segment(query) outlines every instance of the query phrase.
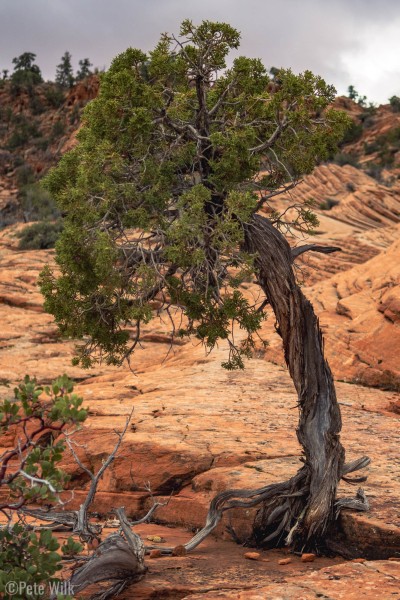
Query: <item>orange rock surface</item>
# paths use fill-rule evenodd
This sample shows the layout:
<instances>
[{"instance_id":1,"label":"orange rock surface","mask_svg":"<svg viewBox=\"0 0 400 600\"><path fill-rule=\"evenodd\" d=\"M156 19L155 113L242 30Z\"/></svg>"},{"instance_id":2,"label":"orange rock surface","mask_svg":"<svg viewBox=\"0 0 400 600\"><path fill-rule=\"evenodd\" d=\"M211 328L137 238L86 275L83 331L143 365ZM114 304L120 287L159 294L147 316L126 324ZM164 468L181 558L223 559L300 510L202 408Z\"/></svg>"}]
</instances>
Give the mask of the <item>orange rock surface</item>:
<instances>
[{"instance_id":1,"label":"orange rock surface","mask_svg":"<svg viewBox=\"0 0 400 600\"><path fill-rule=\"evenodd\" d=\"M116 442L114 429L121 430L133 407L133 418L116 459L102 479L93 509L105 515L122 504L130 516L141 517L152 504L149 489L158 500L170 501L157 512L157 519L176 535L171 541L164 528L152 532L164 536L175 548L181 546L204 522L210 501L217 492L230 488L252 488L288 478L299 468L301 452L295 433L297 420L296 393L281 360L280 344L273 334L273 318L268 318L263 331L272 344L265 354L258 353L241 372L226 372L220 365L227 355L223 345L207 356L194 340L168 346L169 321L155 321L147 326L143 346L134 357L134 371L99 366L87 372L70 364L74 343L60 339L52 318L44 312L35 279L46 262L53 260L53 251L18 251L16 233L20 226L12 226L0 232L0 382L12 385L28 372L44 384L65 371L78 382L76 388L89 408L89 419L75 437L81 462L97 470ZM400 352L399 296L399 200L397 187L387 188L348 167L319 167L295 193L308 195L313 188L317 199L323 198L324 185L339 203L329 211L320 211L321 228L316 243L343 246L342 254L305 256L298 276L309 270L305 293L312 299L324 331L327 355L337 380L337 392L343 415L342 439L349 460L368 454L372 460L364 487L372 509L367 513L343 512L339 527L362 559L400 557L400 463L398 458L400 403L398 388L400 375L397 358ZM216 531L216 536L192 555L152 560L150 576L120 597L151 598L314 598L324 595L330 598L355 598L361 588L366 599L384 591L390 599L397 594L400 564L396 561L349 563L317 559L313 564L304 563L296 556L289 565L277 565L286 555L273 553L258 561L245 560L243 549L234 545L225 529L228 523L241 536L250 531L254 511L236 510L227 515ZM72 476L70 487L75 493L68 507L78 507L88 488L88 476L79 469L71 456L65 455L64 467ZM339 495L354 496L355 487L343 482ZM232 564L215 560L215 554L229 556ZM353 179L358 189L350 192L347 184ZM13 439L3 439L3 447L13 444ZM293 244L306 243L301 239L292 239ZM358 384L387 388L382 390ZM290 199L279 201L283 207ZM2 394L11 393L3 386Z\"/></svg>"}]
</instances>

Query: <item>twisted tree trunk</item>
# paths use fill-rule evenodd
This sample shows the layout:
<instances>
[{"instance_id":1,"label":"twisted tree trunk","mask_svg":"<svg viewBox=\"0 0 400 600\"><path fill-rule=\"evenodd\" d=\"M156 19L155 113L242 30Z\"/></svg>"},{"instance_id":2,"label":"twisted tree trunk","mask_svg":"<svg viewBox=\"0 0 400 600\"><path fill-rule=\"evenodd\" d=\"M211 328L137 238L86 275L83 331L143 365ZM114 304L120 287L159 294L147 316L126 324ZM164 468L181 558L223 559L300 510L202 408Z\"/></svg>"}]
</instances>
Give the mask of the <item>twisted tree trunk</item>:
<instances>
[{"instance_id":1,"label":"twisted tree trunk","mask_svg":"<svg viewBox=\"0 0 400 600\"><path fill-rule=\"evenodd\" d=\"M296 519L293 532L304 540L322 537L327 527L334 517L334 505L338 483L343 474L345 452L340 442L341 418L331 371L324 357L322 333L311 303L306 299L296 282L292 267L293 255L286 239L267 219L256 214L252 221L245 229L245 250L256 255L256 263L260 285L273 309L277 322L276 329L282 338L286 363L298 394L300 415L297 437L305 452L305 464L296 477L295 491L304 490L305 494L292 498L297 508L292 514ZM271 503L264 505L256 522L256 534L258 538L272 524L269 519L276 506Z\"/></svg>"}]
</instances>

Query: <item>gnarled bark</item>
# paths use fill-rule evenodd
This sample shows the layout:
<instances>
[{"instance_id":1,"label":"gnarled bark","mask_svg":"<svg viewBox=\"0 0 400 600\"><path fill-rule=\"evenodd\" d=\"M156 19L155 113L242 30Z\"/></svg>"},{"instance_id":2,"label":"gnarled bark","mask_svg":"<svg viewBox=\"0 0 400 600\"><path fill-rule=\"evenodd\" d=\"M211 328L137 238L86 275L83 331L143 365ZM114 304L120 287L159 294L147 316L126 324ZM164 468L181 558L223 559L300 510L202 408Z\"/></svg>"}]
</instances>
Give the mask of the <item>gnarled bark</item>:
<instances>
[{"instance_id":1,"label":"gnarled bark","mask_svg":"<svg viewBox=\"0 0 400 600\"><path fill-rule=\"evenodd\" d=\"M291 516L283 529L291 527L290 540L294 535L303 541L321 538L334 518L334 507L337 485L343 474L345 452L340 442L341 418L331 371L324 357L322 333L311 303L307 300L296 282L292 267L293 253L284 236L264 217L256 214L245 228L245 250L256 255L256 263L259 283L274 311L277 323L276 328L282 338L286 363L298 394L300 417L297 432L298 439L304 450L305 462L297 477L294 491L304 488L304 495L286 501ZM255 532L257 539L266 532L278 515L282 517L280 510L282 503L277 501L264 504L255 523Z\"/></svg>"},{"instance_id":2,"label":"gnarled bark","mask_svg":"<svg viewBox=\"0 0 400 600\"><path fill-rule=\"evenodd\" d=\"M311 246L303 247L302 252L293 252L283 235L264 217L256 214L250 223L245 226L245 250L256 255L258 281L274 311L276 318L276 329L282 338L286 362L298 394L300 415L297 434L304 451L303 465L293 478L281 483L271 484L255 490L227 490L217 495L211 503L205 526L185 546L187 551L193 550L219 523L224 512L233 508L248 508L262 504L253 527L253 542L278 545L283 539L299 548L320 548L329 527L338 516L342 507L360 511L368 510L368 503L362 491L358 491L355 498L336 500L337 487L341 478L354 483L365 481L366 477L350 480L348 474L366 467L370 461L367 456L344 464L345 452L340 442L341 418L331 371L324 357L322 333L311 303L307 300L296 282L292 267L293 260L305 251L312 250L328 253L337 249ZM163 554L171 554L172 548L159 548Z\"/></svg>"}]
</instances>

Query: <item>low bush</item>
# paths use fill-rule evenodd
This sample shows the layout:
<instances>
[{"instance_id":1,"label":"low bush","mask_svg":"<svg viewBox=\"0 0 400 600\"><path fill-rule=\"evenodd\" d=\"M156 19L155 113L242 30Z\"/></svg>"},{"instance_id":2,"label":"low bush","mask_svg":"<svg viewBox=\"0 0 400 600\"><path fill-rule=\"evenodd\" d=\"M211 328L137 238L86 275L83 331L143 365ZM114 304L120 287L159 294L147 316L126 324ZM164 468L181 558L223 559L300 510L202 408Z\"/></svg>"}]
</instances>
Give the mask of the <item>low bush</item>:
<instances>
[{"instance_id":1,"label":"low bush","mask_svg":"<svg viewBox=\"0 0 400 600\"><path fill-rule=\"evenodd\" d=\"M59 236L63 229L62 221L51 222L49 221L41 221L28 226L18 233L20 240L18 247L23 250L40 250L53 248Z\"/></svg>"},{"instance_id":2,"label":"low bush","mask_svg":"<svg viewBox=\"0 0 400 600\"><path fill-rule=\"evenodd\" d=\"M357 156L353 154L349 153L339 152L334 156L333 161L336 164L340 166L349 165L353 166L357 168L359 167L359 164Z\"/></svg>"},{"instance_id":3,"label":"low bush","mask_svg":"<svg viewBox=\"0 0 400 600\"><path fill-rule=\"evenodd\" d=\"M400 112L400 97L399 97L395 95L390 98L389 97L389 102L392 108L393 112Z\"/></svg>"},{"instance_id":4,"label":"low bush","mask_svg":"<svg viewBox=\"0 0 400 600\"><path fill-rule=\"evenodd\" d=\"M53 220L60 217L60 212L49 192L41 187L40 183L34 183L23 187L20 194L20 204L26 221L38 221L46 219Z\"/></svg>"},{"instance_id":5,"label":"low bush","mask_svg":"<svg viewBox=\"0 0 400 600\"><path fill-rule=\"evenodd\" d=\"M42 593L45 587L60 581L55 575L61 568L62 555L67 552L76 554L82 550L82 545L69 538L62 548L50 529L35 530L27 527L22 507L32 508L38 504L60 504L60 495L69 477L59 468L65 446L62 435L69 426L76 427L86 419L87 411L81 408L83 399L72 393L74 383L65 375L58 378L48 387L39 386L36 381L28 376L14 390L14 397L0 401L0 436L5 434L14 440L14 447L8 446L0 458L0 487L1 491L0 510L8 522L0 526L0 596L10 600L24 600L28 597L36 600L49 596Z\"/></svg>"},{"instance_id":6,"label":"low bush","mask_svg":"<svg viewBox=\"0 0 400 600\"><path fill-rule=\"evenodd\" d=\"M57 85L52 83L48 83L44 89L44 95L47 101L51 106L55 108L59 108L63 103L65 99L65 92Z\"/></svg>"}]
</instances>

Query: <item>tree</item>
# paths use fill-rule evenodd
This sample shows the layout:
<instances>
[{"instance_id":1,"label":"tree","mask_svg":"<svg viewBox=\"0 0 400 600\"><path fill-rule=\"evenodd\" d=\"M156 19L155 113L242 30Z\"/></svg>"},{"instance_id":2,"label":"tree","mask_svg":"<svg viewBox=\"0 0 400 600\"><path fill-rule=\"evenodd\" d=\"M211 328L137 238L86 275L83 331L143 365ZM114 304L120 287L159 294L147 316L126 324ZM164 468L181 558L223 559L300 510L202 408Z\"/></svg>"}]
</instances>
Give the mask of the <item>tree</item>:
<instances>
[{"instance_id":1,"label":"tree","mask_svg":"<svg viewBox=\"0 0 400 600\"><path fill-rule=\"evenodd\" d=\"M362 107L366 107L367 96L361 96L357 91L353 85L348 86L348 97Z\"/></svg>"},{"instance_id":2,"label":"tree","mask_svg":"<svg viewBox=\"0 0 400 600\"><path fill-rule=\"evenodd\" d=\"M301 547L319 544L344 503L336 499L337 484L344 475L366 464L365 458L346 465L339 437L341 421L332 375L323 353L322 335L312 307L295 281L292 262L305 251L331 252L337 249L308 245L292 250L282 232L289 226L273 208L274 197L295 187L304 175L329 156L337 146L349 122L344 114L329 107L336 90L309 71L296 76L291 70L280 70L273 83L260 60L239 57L226 69L228 51L239 47L240 34L227 24L205 21L196 27L188 19L182 23L179 38L165 34L150 55L132 48L116 57L102 78L99 96L87 106L77 147L64 156L45 182L65 216L63 232L57 246L58 275L48 266L40 275L46 310L54 315L63 335L88 340L78 348L75 362L87 367L100 358L113 365L129 360L141 336L142 329L152 318L152 300L157 299L171 318L172 335L198 337L210 351L219 340L226 340L229 350L225 368L243 368L243 358L251 355L267 303L272 306L283 343L286 361L299 396L300 420L297 434L304 451L304 465L291 480L252 491L222 493L212 502L208 523L190 548L211 530L228 507L262 504L254 529L255 538L278 541L285 533L287 541ZM266 299L254 306L245 298L239 286L244 280L255 277ZM317 223L308 205L302 205L292 226L303 231ZM174 307L184 315L176 326L170 308ZM363 501L353 500L354 508L365 509ZM235 341L233 326L240 332L241 343ZM270 218L259 213L268 206Z\"/></svg>"},{"instance_id":3,"label":"tree","mask_svg":"<svg viewBox=\"0 0 400 600\"><path fill-rule=\"evenodd\" d=\"M79 81L88 77L92 74L90 67L93 66L89 59L85 58L86 59L79 60L79 64L80 68L77 72L76 76L76 80Z\"/></svg>"},{"instance_id":4,"label":"tree","mask_svg":"<svg viewBox=\"0 0 400 600\"><path fill-rule=\"evenodd\" d=\"M24 86L31 88L36 85L43 82L43 81L40 69L35 63L36 58L36 54L30 52L26 52L17 57L13 58L12 62L14 65L14 71L11 77L11 80L14 87Z\"/></svg>"},{"instance_id":5,"label":"tree","mask_svg":"<svg viewBox=\"0 0 400 600\"><path fill-rule=\"evenodd\" d=\"M389 98L389 102L393 110L393 112L400 112L400 97L395 95L393 95L393 96Z\"/></svg>"},{"instance_id":6,"label":"tree","mask_svg":"<svg viewBox=\"0 0 400 600\"><path fill-rule=\"evenodd\" d=\"M70 53L67 50L62 57L59 65L57 65L56 72L56 76L55 80L60 86L68 88L72 87L75 81L73 74L71 59L72 57Z\"/></svg>"}]
</instances>

